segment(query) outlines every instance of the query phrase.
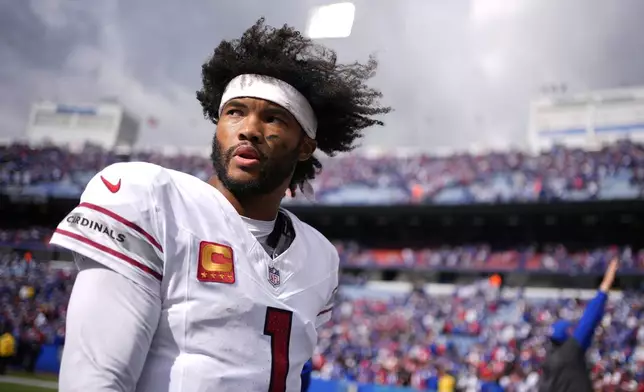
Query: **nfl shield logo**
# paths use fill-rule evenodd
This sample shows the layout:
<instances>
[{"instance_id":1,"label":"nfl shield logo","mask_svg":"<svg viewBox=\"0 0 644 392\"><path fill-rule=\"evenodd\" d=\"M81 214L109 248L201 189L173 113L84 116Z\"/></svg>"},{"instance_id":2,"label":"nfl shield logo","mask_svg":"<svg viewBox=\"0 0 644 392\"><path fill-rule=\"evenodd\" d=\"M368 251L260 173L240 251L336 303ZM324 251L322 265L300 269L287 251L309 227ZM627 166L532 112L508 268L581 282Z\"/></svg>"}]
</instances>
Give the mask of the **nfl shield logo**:
<instances>
[{"instance_id":1,"label":"nfl shield logo","mask_svg":"<svg viewBox=\"0 0 644 392\"><path fill-rule=\"evenodd\" d=\"M271 285L275 287L279 286L280 284L280 271L273 267L269 267L268 270L268 280Z\"/></svg>"}]
</instances>

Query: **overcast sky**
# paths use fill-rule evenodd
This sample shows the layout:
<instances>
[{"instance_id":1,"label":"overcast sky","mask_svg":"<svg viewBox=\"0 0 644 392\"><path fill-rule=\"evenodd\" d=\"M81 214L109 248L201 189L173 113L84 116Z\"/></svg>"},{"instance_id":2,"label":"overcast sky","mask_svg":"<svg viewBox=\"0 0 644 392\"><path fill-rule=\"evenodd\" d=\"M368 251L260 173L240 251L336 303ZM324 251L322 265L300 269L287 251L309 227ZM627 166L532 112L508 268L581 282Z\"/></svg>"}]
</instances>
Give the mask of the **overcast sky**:
<instances>
[{"instance_id":1,"label":"overcast sky","mask_svg":"<svg viewBox=\"0 0 644 392\"><path fill-rule=\"evenodd\" d=\"M386 117L386 127L369 130L363 144L384 146L463 147L475 144L525 144L528 102L544 84L566 83L570 92L644 84L644 0L365 0L356 2L356 18L351 38L322 41L337 50L342 61L365 60L370 53L376 53L382 66L373 84L381 89L396 111ZM0 138L23 136L30 103L40 99L68 102L92 101L105 97L116 97L141 118L155 117L160 121L156 129L143 128L140 144L150 146L162 144L209 145L214 126L204 120L194 94L200 84L200 66L220 40L236 38L261 15L272 25L290 24L304 30L309 9L314 5L326 3L315 0L193 0L187 1L151 0L0 0Z\"/></svg>"}]
</instances>

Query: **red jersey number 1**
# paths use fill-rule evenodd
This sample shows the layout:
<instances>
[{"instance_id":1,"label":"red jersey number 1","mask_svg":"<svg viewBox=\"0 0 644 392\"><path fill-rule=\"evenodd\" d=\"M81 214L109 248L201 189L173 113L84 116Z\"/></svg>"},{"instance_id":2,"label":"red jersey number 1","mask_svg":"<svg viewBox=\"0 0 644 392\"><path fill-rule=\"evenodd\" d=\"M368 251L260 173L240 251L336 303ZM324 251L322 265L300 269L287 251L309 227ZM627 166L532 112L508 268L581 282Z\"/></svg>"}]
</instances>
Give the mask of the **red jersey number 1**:
<instances>
[{"instance_id":1,"label":"red jersey number 1","mask_svg":"<svg viewBox=\"0 0 644 392\"><path fill-rule=\"evenodd\" d=\"M293 312L271 307L267 307L264 329L264 335L271 336L271 355L272 359L271 366L271 374L268 392L285 392L289 366L289 349Z\"/></svg>"}]
</instances>

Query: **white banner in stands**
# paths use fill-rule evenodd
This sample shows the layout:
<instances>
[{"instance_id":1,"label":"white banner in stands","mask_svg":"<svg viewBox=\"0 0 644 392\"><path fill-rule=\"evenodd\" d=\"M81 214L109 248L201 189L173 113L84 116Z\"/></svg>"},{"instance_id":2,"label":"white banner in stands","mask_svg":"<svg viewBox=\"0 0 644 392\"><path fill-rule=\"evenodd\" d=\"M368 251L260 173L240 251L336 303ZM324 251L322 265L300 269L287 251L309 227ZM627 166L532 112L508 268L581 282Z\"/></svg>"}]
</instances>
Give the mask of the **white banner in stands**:
<instances>
[{"instance_id":1,"label":"white banner in stands","mask_svg":"<svg viewBox=\"0 0 644 392\"><path fill-rule=\"evenodd\" d=\"M26 135L29 142L34 143L52 142L56 144L66 144L70 145L83 144L87 142L110 149L120 145L131 145L135 143L138 137L139 121L131 115L118 103L104 102L97 104L63 104L51 102L39 102L33 104L27 126Z\"/></svg>"},{"instance_id":2,"label":"white banner in stands","mask_svg":"<svg viewBox=\"0 0 644 392\"><path fill-rule=\"evenodd\" d=\"M535 151L546 149L556 144L574 147L593 148L622 139L628 139L644 141L644 87L590 92L582 94L544 98L534 101L531 105L528 138L531 148Z\"/></svg>"}]
</instances>

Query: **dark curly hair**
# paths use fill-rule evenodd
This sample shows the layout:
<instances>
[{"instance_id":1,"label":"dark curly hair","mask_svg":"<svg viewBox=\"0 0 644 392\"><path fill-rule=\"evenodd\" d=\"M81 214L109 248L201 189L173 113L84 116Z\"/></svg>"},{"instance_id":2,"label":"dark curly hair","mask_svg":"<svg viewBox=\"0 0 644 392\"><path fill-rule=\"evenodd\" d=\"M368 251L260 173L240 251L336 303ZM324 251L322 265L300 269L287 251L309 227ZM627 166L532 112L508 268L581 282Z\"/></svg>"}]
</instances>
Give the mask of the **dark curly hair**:
<instances>
[{"instance_id":1,"label":"dark curly hair","mask_svg":"<svg viewBox=\"0 0 644 392\"><path fill-rule=\"evenodd\" d=\"M336 52L311 41L293 28L286 25L278 29L265 25L262 17L237 40L223 41L216 47L212 56L202 67L202 89L197 92L197 98L201 103L205 117L217 124L219 117L219 105L226 86L235 77L242 74L260 74L283 80L295 88L308 99L318 119L316 139L318 149L330 156L353 149L355 140L362 136L362 130L373 125L384 125L382 121L374 119L376 115L388 113L392 108L379 105L381 92L366 85L366 81L374 76L378 63L372 56L367 63L338 64ZM297 164L289 188L293 194L307 180L313 179L322 166L319 160L313 157Z\"/></svg>"}]
</instances>

